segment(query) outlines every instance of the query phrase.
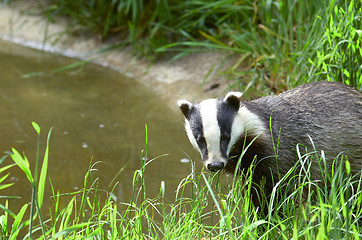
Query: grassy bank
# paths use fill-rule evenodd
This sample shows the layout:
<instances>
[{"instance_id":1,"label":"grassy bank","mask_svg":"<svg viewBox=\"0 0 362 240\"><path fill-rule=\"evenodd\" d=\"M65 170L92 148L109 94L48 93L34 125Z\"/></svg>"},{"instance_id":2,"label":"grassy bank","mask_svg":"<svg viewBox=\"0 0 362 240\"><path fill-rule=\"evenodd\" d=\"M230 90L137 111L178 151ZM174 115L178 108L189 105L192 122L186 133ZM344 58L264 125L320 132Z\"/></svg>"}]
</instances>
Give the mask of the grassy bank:
<instances>
[{"instance_id":1,"label":"grassy bank","mask_svg":"<svg viewBox=\"0 0 362 240\"><path fill-rule=\"evenodd\" d=\"M190 174L181 181L177 189L171 189L175 194L175 199L165 199L165 182L161 182L159 196L155 198L149 198L146 190L145 171L151 160L147 160L147 142L141 159L142 167L134 173L132 201L120 203L112 192L107 192L104 201L104 192L97 188L97 179L93 179L90 168L84 178L84 188L68 195L66 206L61 207L60 202L64 195L53 189L52 206L47 215L42 206L44 195L44 187L52 182L47 180L47 169L50 131L42 161L39 149L34 173L26 157L13 149L9 156L26 175L33 191L29 204L24 204L19 212L13 212L7 202L0 206L3 212L0 218L0 239L26 239L30 238L53 239L253 239L360 239L362 235L360 229L362 208L360 203L362 198L361 179L351 176L348 161L341 156L335 159L334 168L324 174L323 183L310 179L309 168L312 161L319 161L321 170L325 172L324 153L311 152L298 156L299 160L289 173L296 177L280 179L275 185L271 199L265 202L265 207L270 211L265 215L250 202L252 183L248 180L253 173L253 168L242 177L237 176L225 177L227 182L220 181L219 174L208 175L195 172L192 163ZM3 158L0 169L2 188L13 187L3 182L9 175L4 173L9 168L15 164L4 165ZM33 122L35 129L40 136L40 128Z\"/></svg>"},{"instance_id":2,"label":"grassy bank","mask_svg":"<svg viewBox=\"0 0 362 240\"><path fill-rule=\"evenodd\" d=\"M158 1L138 0L94 1L44 0L41 8L50 21L56 21L57 17L64 16L69 19L69 31L75 34L97 35L104 39L117 37L120 45L132 45L135 52L153 59L158 57L177 58L194 51L223 51L229 53L235 60L233 66L221 73L230 79L231 88L257 92L259 95L272 92L279 92L306 82L322 80L340 81L362 90L362 77L361 20L361 1L327 0L317 1L312 4L308 1L270 1L202 0L198 1L162 0Z\"/></svg>"}]
</instances>

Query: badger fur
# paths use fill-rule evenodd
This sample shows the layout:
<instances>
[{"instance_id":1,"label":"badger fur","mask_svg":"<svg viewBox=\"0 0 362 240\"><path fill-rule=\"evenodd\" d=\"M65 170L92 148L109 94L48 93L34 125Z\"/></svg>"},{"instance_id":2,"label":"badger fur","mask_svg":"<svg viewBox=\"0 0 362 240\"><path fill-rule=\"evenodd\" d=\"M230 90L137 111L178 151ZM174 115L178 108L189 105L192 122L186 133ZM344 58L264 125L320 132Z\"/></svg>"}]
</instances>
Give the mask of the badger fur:
<instances>
[{"instance_id":1,"label":"badger fur","mask_svg":"<svg viewBox=\"0 0 362 240\"><path fill-rule=\"evenodd\" d=\"M275 96L269 96L250 101L241 101L241 92L229 92L224 98L216 99L208 99L195 104L185 100L179 100L178 104L185 118L185 126L188 137L193 146L201 153L202 159L206 168L212 171L223 170L234 173L238 159L242 153L243 147L251 144L243 156L240 163L241 169L247 169L254 160L255 166L253 178L253 182L259 183L262 179L266 180L265 189L271 191L273 183L277 179L277 173L283 175L297 163L296 147L299 143L311 150L325 150L328 168L332 165L333 159L342 152L347 156L351 165L352 173L358 173L362 168L362 93L344 84L332 82L318 82L303 85ZM315 179L320 179L321 172L312 166L310 175ZM279 141L277 157L273 145L273 140L276 147ZM314 146L310 142L312 138Z\"/></svg>"}]
</instances>

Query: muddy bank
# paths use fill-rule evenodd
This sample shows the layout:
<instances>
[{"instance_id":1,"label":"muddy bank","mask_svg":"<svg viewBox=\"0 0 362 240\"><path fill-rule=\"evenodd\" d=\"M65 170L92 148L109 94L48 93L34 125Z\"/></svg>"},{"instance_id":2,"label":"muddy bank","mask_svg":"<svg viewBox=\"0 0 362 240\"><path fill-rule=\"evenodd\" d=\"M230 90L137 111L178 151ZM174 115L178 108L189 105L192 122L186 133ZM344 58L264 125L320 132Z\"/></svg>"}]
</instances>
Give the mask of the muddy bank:
<instances>
[{"instance_id":1,"label":"muddy bank","mask_svg":"<svg viewBox=\"0 0 362 240\"><path fill-rule=\"evenodd\" d=\"M64 55L85 60L90 60L96 63L113 69L125 75L130 76L143 83L151 88L167 102L172 109L177 109L176 104L176 100L180 98L186 98L192 100L199 100L203 98L218 96L224 92L226 87L226 82L218 73L222 63L225 59L225 55L221 53L194 53L180 59L173 61L158 61L152 64L145 59L133 55L130 48L126 48L121 50L110 50L99 54L99 50L108 48L113 45L115 41L101 42L95 37L90 38L79 36L75 37L68 34L66 22L60 21L53 23L48 22L43 16L32 15L25 13L24 9L28 9L35 6L26 6L23 2L21 6L13 6L1 5L0 10L0 38L9 41L28 46L29 47Z\"/></svg>"}]
</instances>

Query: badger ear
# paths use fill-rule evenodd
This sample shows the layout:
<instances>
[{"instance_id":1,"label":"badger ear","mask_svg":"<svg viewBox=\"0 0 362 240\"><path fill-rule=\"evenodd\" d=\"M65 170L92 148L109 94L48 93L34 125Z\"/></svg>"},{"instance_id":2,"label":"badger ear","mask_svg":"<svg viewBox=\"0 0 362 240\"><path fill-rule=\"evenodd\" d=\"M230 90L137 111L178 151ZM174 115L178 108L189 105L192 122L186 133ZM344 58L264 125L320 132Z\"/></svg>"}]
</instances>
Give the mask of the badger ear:
<instances>
[{"instance_id":1,"label":"badger ear","mask_svg":"<svg viewBox=\"0 0 362 240\"><path fill-rule=\"evenodd\" d=\"M231 106L237 111L239 109L240 105L241 97L242 97L242 93L240 92L229 92L225 97L223 100L223 102L224 102Z\"/></svg>"},{"instance_id":2,"label":"badger ear","mask_svg":"<svg viewBox=\"0 0 362 240\"><path fill-rule=\"evenodd\" d=\"M182 112L186 119L188 119L190 112L191 108L192 110L193 104L186 100L178 100L177 103L180 108L181 112Z\"/></svg>"}]
</instances>

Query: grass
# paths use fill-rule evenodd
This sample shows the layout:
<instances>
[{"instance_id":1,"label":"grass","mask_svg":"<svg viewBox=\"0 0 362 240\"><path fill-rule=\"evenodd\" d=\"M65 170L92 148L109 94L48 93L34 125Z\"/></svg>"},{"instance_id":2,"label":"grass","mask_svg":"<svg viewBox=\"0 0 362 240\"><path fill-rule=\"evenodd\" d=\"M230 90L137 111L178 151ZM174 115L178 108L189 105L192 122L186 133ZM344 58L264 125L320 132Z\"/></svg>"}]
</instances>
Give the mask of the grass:
<instances>
[{"instance_id":1,"label":"grass","mask_svg":"<svg viewBox=\"0 0 362 240\"><path fill-rule=\"evenodd\" d=\"M361 1L329 0L318 1L312 4L306 0L293 0L289 1L267 0L256 1L252 0L239 1L235 0L192 0L188 1L174 0L133 0L97 1L45 0L41 6L42 11L50 21L57 21L58 16L66 16L69 22L69 31L75 34L97 35L104 39L118 39L114 45L118 47L132 46L136 53L155 59L162 57L175 59L196 51L224 51L234 58L234 64L220 74L229 79L231 88L241 90L254 97L271 93L278 93L306 82L325 80L344 82L362 91L361 65L362 61L361 38L362 20Z\"/></svg>"},{"instance_id":2,"label":"grass","mask_svg":"<svg viewBox=\"0 0 362 240\"><path fill-rule=\"evenodd\" d=\"M290 177L280 179L274 186L284 186L273 189L272 197L265 204L270 211L265 215L250 201L253 186L249 180L253 172L253 167L239 176L220 177L220 173L214 174L196 173L192 162L190 174L182 180L176 190L175 200L165 199L165 182L161 182L159 195L155 198L149 198L146 189L147 184L144 180L145 169L152 160L147 160L147 140L141 160L142 167L134 173L133 196L131 202L119 202L113 193L98 189L98 179L92 178L92 164L84 178L84 188L75 193L61 194L53 189L52 204L48 215L42 213L42 204L45 183L51 185L51 181L44 181L47 170L50 130L39 178L31 173L29 163L25 155L21 156L14 148L9 155L26 175L33 190L30 203L23 206L18 213L12 212L7 202L0 207L5 210L0 217L0 239L140 239L342 239L360 239L362 235L360 228L362 217L362 189L360 176L351 176L348 161L341 155L335 159L334 167L326 172L324 153L312 152L301 154L304 150L298 147L298 162L289 172ZM309 169L316 158L320 164L321 171L325 172L322 182L310 178ZM25 217L26 209L35 205L35 211L30 211L30 217ZM0 168L1 173L15 165L11 164ZM67 197L66 204L61 208L61 199ZM40 128L33 122L34 129L40 134ZM0 183L9 175L5 174ZM12 186L2 184L2 188ZM50 216L47 220L41 216Z\"/></svg>"},{"instance_id":3,"label":"grass","mask_svg":"<svg viewBox=\"0 0 362 240\"><path fill-rule=\"evenodd\" d=\"M145 169L151 160L147 160L147 139L142 158L142 167L134 173L132 201L119 203L113 193L98 189L98 180L92 177L93 164L84 178L84 188L78 192L62 194L53 189L53 206L48 219L43 219L42 208L44 185L52 183L46 180L48 143L46 148L40 171L39 147L34 175L30 170L29 163L25 155L21 155L14 149L9 155L26 175L33 192L29 204L25 204L17 213L12 211L7 201L0 208L4 211L0 217L0 239L40 238L47 239L213 239L360 239L362 235L360 228L361 222L361 177L350 175L348 160L341 155L336 158L334 167L325 172L325 159L323 152L299 153L297 165L289 171L291 178L283 178L274 184L285 188L274 188L272 196L265 204L269 211L265 216L252 204L250 195L254 186L248 180L253 173L252 168L241 177L221 177L217 174L196 173L192 163L190 174L182 180L176 190L175 200L165 199L165 182L161 182L159 197L149 198L147 192L147 184L144 180ZM105 1L70 1L46 0L43 10L50 21L56 21L58 16L68 16L74 34L97 34L104 38L119 36L119 46L131 45L139 53L154 59L160 56L174 59L196 51L224 51L236 59L234 65L220 73L230 79L231 87L246 91L254 97L272 92L279 92L306 82L324 80L344 82L362 91L361 65L362 60L361 39L361 1L317 1L312 4L308 1L272 1L265 0L255 1L211 0L187 1L173 0L147 1L143 0ZM309 174L310 162L319 160L321 169L325 174L322 183L310 178ZM5 183L6 172L14 163L0 167L0 189L11 187L12 183ZM68 200L63 208L60 203L64 197ZM35 130L40 134L40 128L34 123ZM26 218L27 209L32 210ZM5 157L0 160L3 166Z\"/></svg>"}]
</instances>

